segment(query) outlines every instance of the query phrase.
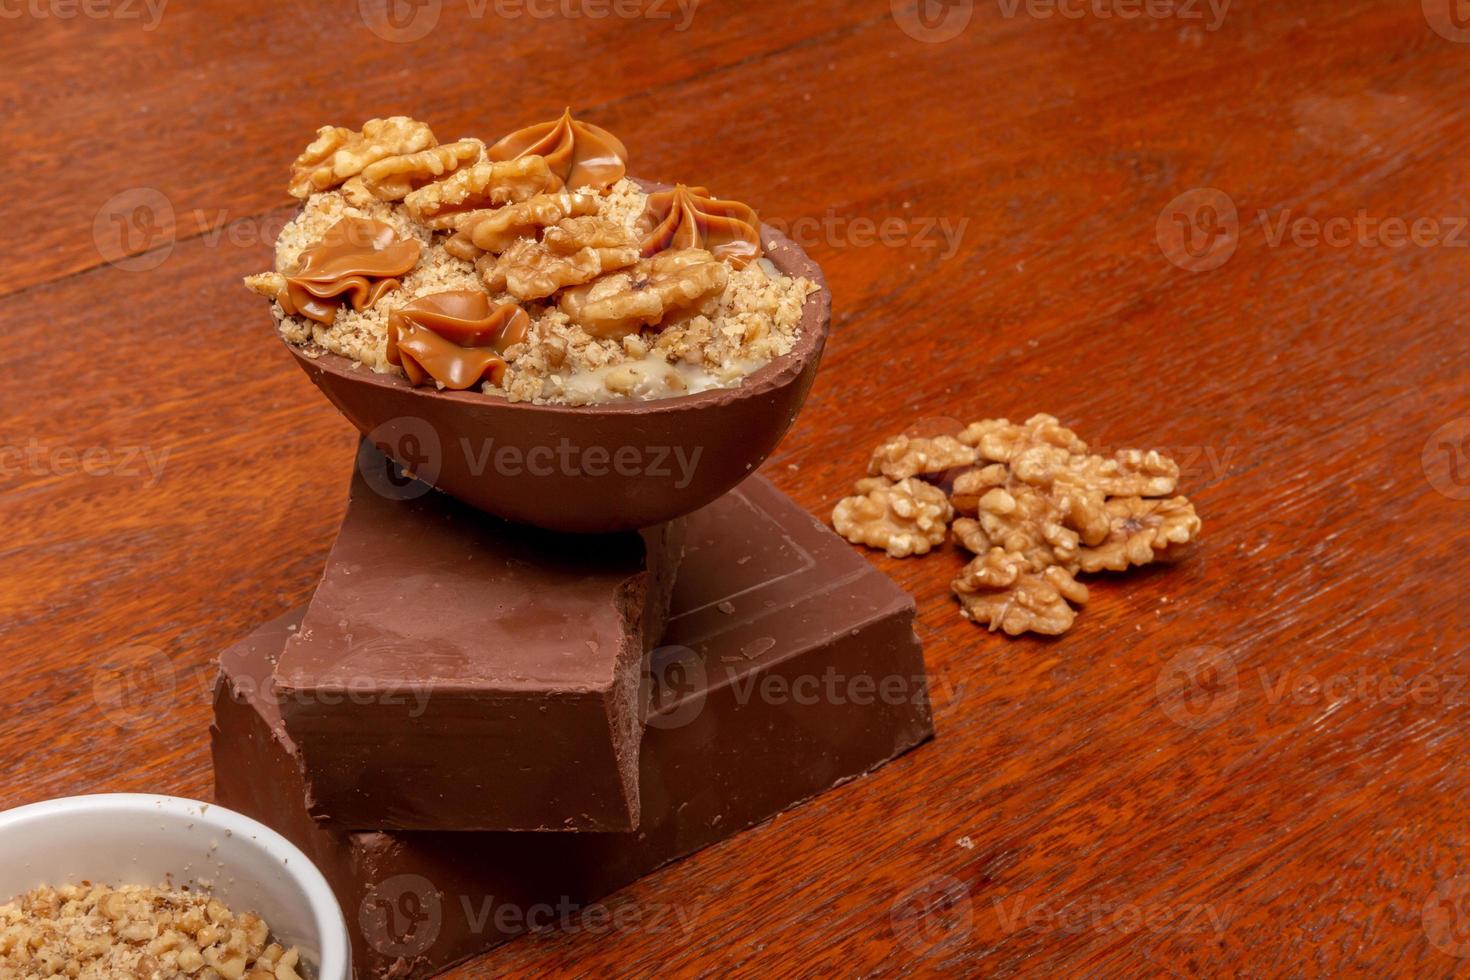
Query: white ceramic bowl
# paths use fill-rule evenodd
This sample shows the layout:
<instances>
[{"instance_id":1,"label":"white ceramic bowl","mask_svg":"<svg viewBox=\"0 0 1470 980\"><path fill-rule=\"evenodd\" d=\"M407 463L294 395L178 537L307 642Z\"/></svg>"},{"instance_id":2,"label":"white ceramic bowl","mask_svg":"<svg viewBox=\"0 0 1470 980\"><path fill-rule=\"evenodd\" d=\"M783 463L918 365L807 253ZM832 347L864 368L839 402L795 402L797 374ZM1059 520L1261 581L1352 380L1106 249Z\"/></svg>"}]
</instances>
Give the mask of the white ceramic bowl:
<instances>
[{"instance_id":1,"label":"white ceramic bowl","mask_svg":"<svg viewBox=\"0 0 1470 980\"><path fill-rule=\"evenodd\" d=\"M298 848L262 823L216 805L174 797L133 794L104 794L62 798L0 812L0 904L39 886L73 884L83 880L113 885L198 884L235 912L253 911L264 918L281 944L297 947L319 980L349 980L351 975L349 938L342 911L321 873Z\"/></svg>"}]
</instances>

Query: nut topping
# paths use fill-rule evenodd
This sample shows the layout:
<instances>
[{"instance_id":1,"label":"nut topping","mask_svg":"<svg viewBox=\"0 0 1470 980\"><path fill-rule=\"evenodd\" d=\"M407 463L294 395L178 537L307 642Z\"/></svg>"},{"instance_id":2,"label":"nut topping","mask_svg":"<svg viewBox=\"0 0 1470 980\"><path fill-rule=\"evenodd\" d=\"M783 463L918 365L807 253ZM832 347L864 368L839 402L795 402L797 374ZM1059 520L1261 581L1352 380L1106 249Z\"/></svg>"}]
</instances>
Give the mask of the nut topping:
<instances>
[{"instance_id":1,"label":"nut topping","mask_svg":"<svg viewBox=\"0 0 1470 980\"><path fill-rule=\"evenodd\" d=\"M478 140L466 139L429 148L415 153L383 159L365 168L360 176L364 189L375 199L385 201L400 201L413 191L433 182L438 181L479 159L484 147Z\"/></svg>"},{"instance_id":2,"label":"nut topping","mask_svg":"<svg viewBox=\"0 0 1470 980\"><path fill-rule=\"evenodd\" d=\"M565 219L545 231L543 241L549 250L558 255L571 255L585 249L616 252L617 259L628 258L624 265L630 265L638 260L636 243L624 227L606 218L595 216L584 216Z\"/></svg>"},{"instance_id":3,"label":"nut topping","mask_svg":"<svg viewBox=\"0 0 1470 980\"><path fill-rule=\"evenodd\" d=\"M247 286L276 300L288 315L301 315L330 326L345 299L356 311L373 307L382 296L399 285L397 277L409 273L418 262L421 246L417 240L399 241L393 227L374 219L347 217L332 226L319 243L302 251L293 270L284 274L269 273L247 278Z\"/></svg>"},{"instance_id":4,"label":"nut topping","mask_svg":"<svg viewBox=\"0 0 1470 980\"><path fill-rule=\"evenodd\" d=\"M562 190L562 182L548 167L544 158L529 156L509 162L481 161L459 169L443 180L429 184L407 194L403 202L412 218L432 229L444 230L458 227L461 220L467 213L526 201L540 194Z\"/></svg>"},{"instance_id":5,"label":"nut topping","mask_svg":"<svg viewBox=\"0 0 1470 980\"><path fill-rule=\"evenodd\" d=\"M761 256L760 221L754 210L740 202L712 198L707 188L678 184L673 190L653 193L648 196L646 207L637 224L643 256L647 257L669 249L704 248L739 270Z\"/></svg>"},{"instance_id":6,"label":"nut topping","mask_svg":"<svg viewBox=\"0 0 1470 980\"><path fill-rule=\"evenodd\" d=\"M610 132L593 124L574 119L568 107L562 117L554 121L531 126L508 135L487 149L490 160L505 161L531 156L543 157L557 176L573 191L589 188L605 191L625 176L628 153L623 143Z\"/></svg>"},{"instance_id":7,"label":"nut topping","mask_svg":"<svg viewBox=\"0 0 1470 980\"><path fill-rule=\"evenodd\" d=\"M657 326L677 317L691 316L702 312L718 298L729 281L728 267L708 252L696 248L664 253L640 260L632 267L565 291L559 301L559 308L572 320L593 336L614 338L637 332L642 326Z\"/></svg>"},{"instance_id":8,"label":"nut topping","mask_svg":"<svg viewBox=\"0 0 1470 980\"><path fill-rule=\"evenodd\" d=\"M560 116L491 141L467 138L440 143L426 124L404 116L369 120L363 127L325 126L291 166L290 188L302 204L277 235L272 271L246 278L247 287L272 299L271 315L280 338L304 358L335 355L379 373L410 374L416 383L454 387L480 380L487 393L514 402L574 405L649 399L733 387L764 366L797 350L815 314L826 314L827 292L800 263L750 261L760 254L759 218L745 205L711 198L705 189L683 185L651 199L644 183L627 179L627 149L615 135L567 111ZM389 324L394 310L423 297L453 292L485 293L491 304L515 303L532 323L525 341L488 358L481 343L463 347L419 323ZM392 228L397 237L364 249L374 262L359 267L343 257L323 254L344 230L334 227L349 217L369 228Z\"/></svg>"},{"instance_id":9,"label":"nut topping","mask_svg":"<svg viewBox=\"0 0 1470 980\"><path fill-rule=\"evenodd\" d=\"M526 312L512 303L493 307L487 294L460 289L421 296L390 314L387 360L402 367L412 385L436 382L440 387L458 390L469 389L487 379L497 384L508 367L502 355L511 346L524 341L531 325Z\"/></svg>"},{"instance_id":10,"label":"nut topping","mask_svg":"<svg viewBox=\"0 0 1470 980\"><path fill-rule=\"evenodd\" d=\"M623 227L601 217L591 216L566 219L547 229L541 241L528 238L519 239L497 258L485 255L480 264L487 287L492 293L507 292L521 300L542 299L565 287L587 283L602 275L634 264L638 258L636 245Z\"/></svg>"},{"instance_id":11,"label":"nut topping","mask_svg":"<svg viewBox=\"0 0 1470 980\"><path fill-rule=\"evenodd\" d=\"M292 196L303 199L314 193L330 189L359 174L372 164L390 157L412 154L436 145L437 141L427 124L402 116L383 119L371 119L357 132L345 127L327 126L318 130L317 137L293 163L288 188Z\"/></svg>"},{"instance_id":12,"label":"nut topping","mask_svg":"<svg viewBox=\"0 0 1470 980\"><path fill-rule=\"evenodd\" d=\"M926 553L944 540L946 526L953 512L943 491L920 480L910 478L894 483L882 478L866 478L855 484L856 495L842 499L833 510L834 528L850 542L883 549L892 557L899 558Z\"/></svg>"},{"instance_id":13,"label":"nut topping","mask_svg":"<svg viewBox=\"0 0 1470 980\"><path fill-rule=\"evenodd\" d=\"M485 252L499 254L505 251L518 239L535 237L541 230L570 217L596 215L598 208L598 199L592 195L564 193L538 195L517 203L491 210L479 210L462 216L457 223L457 233L446 242L446 250L457 257L472 259Z\"/></svg>"}]
</instances>

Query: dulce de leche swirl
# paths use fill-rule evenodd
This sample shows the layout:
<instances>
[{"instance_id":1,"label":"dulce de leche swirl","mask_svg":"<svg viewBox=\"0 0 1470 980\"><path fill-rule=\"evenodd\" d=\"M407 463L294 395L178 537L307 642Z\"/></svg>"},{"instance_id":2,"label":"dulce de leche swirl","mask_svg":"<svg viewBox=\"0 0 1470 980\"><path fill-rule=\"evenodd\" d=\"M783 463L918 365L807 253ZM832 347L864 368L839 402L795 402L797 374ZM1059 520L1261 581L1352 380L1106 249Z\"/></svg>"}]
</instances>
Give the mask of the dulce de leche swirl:
<instances>
[{"instance_id":1,"label":"dulce de leche swirl","mask_svg":"<svg viewBox=\"0 0 1470 980\"><path fill-rule=\"evenodd\" d=\"M760 221L753 208L739 202L714 198L707 188L678 184L671 190L649 194L645 209L637 224L642 256L649 257L662 251L696 248L705 249L738 270L763 255L759 231Z\"/></svg>"},{"instance_id":2,"label":"dulce de leche swirl","mask_svg":"<svg viewBox=\"0 0 1470 980\"><path fill-rule=\"evenodd\" d=\"M420 296L390 313L387 355L389 362L402 367L411 383L418 386L432 380L447 389L466 390L486 380L499 384L508 365L501 355L511 346L525 340L530 324L528 313L512 303L493 306L485 293L467 290L454 290Z\"/></svg>"},{"instance_id":3,"label":"dulce de leche swirl","mask_svg":"<svg viewBox=\"0 0 1470 980\"><path fill-rule=\"evenodd\" d=\"M494 161L505 161L530 155L543 156L552 171L564 181L568 189L573 191L590 186L603 191L624 177L629 153L621 140L608 131L593 124L574 119L568 107L561 118L550 122L538 124L513 132L486 150L487 158Z\"/></svg>"},{"instance_id":4,"label":"dulce de leche swirl","mask_svg":"<svg viewBox=\"0 0 1470 980\"><path fill-rule=\"evenodd\" d=\"M283 310L288 314L305 316L327 325L332 324L343 301L349 302L356 311L372 307L385 294L399 285L397 277L408 273L417 264L421 249L418 240L398 241L396 231L386 223L372 219L348 217L340 220L327 231L321 241L301 252L294 270L285 275L286 286L279 299Z\"/></svg>"}]
</instances>

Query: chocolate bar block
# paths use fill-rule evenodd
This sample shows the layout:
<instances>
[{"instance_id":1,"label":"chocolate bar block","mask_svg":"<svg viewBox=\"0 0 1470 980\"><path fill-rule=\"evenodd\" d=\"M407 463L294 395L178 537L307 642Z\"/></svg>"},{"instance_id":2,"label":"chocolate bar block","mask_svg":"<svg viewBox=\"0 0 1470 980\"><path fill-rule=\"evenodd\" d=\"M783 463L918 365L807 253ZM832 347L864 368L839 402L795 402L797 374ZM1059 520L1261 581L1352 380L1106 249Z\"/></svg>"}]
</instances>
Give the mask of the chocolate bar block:
<instances>
[{"instance_id":1,"label":"chocolate bar block","mask_svg":"<svg viewBox=\"0 0 1470 980\"><path fill-rule=\"evenodd\" d=\"M681 569L665 644L649 657L646 689L649 703L640 767L643 819L638 832L553 834L408 832L356 833L314 821L305 803L301 761L269 688L273 659L292 632L294 617L279 619L223 654L213 736L217 800L277 828L305 850L331 882L354 934L354 959L359 977L423 978L533 927L553 925L570 910L596 900L664 864L720 840L870 770L933 735L922 653L912 628L914 603L858 554L758 476L689 518L687 555Z\"/></svg>"},{"instance_id":2,"label":"chocolate bar block","mask_svg":"<svg viewBox=\"0 0 1470 980\"><path fill-rule=\"evenodd\" d=\"M680 552L679 522L639 533L571 536L514 526L397 476L388 460L364 442L344 521L299 631L285 644L275 676L283 721L303 760L312 815L354 828L432 830L630 830L639 824L638 746L642 733L639 692L644 655L662 633Z\"/></svg>"}]
</instances>

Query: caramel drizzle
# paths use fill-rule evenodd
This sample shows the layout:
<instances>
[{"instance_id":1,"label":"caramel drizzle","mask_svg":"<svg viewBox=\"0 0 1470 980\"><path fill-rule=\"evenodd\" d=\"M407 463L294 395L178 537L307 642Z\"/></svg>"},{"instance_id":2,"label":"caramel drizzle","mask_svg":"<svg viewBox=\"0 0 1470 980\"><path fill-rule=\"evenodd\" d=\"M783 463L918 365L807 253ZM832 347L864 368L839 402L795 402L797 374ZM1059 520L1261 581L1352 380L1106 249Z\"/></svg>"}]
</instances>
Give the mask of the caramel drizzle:
<instances>
[{"instance_id":1,"label":"caramel drizzle","mask_svg":"<svg viewBox=\"0 0 1470 980\"><path fill-rule=\"evenodd\" d=\"M508 366L502 355L509 347L525 341L531 322L526 312L514 303L492 306L486 293L468 290L455 290L420 296L390 313L387 356L390 363L401 366L411 383L416 386L432 381L447 389L466 390L485 380L500 384Z\"/></svg>"},{"instance_id":2,"label":"caramel drizzle","mask_svg":"<svg viewBox=\"0 0 1470 980\"><path fill-rule=\"evenodd\" d=\"M649 194L644 212L638 220L641 253L645 258L666 250L703 248L737 269L743 268L763 254L759 233L760 221L755 211L744 203L713 198L706 187L691 187L680 184L671 190Z\"/></svg>"},{"instance_id":3,"label":"caramel drizzle","mask_svg":"<svg viewBox=\"0 0 1470 980\"><path fill-rule=\"evenodd\" d=\"M625 176L628 152L624 144L610 132L593 124L574 119L568 107L560 118L555 121L533 125L509 134L485 151L489 159L501 162L533 154L545 158L552 171L564 181L568 189L574 191L589 186L603 192Z\"/></svg>"},{"instance_id":4,"label":"caramel drizzle","mask_svg":"<svg viewBox=\"0 0 1470 980\"><path fill-rule=\"evenodd\" d=\"M302 315L327 325L332 324L344 300L358 311L371 307L388 292L400 286L397 277L410 272L418 262L421 246L417 240L398 241L395 230L386 223L372 219L348 217L340 220L328 230L321 241L301 252L295 270L285 275L285 288L279 300L284 311L292 315Z\"/></svg>"}]
</instances>

